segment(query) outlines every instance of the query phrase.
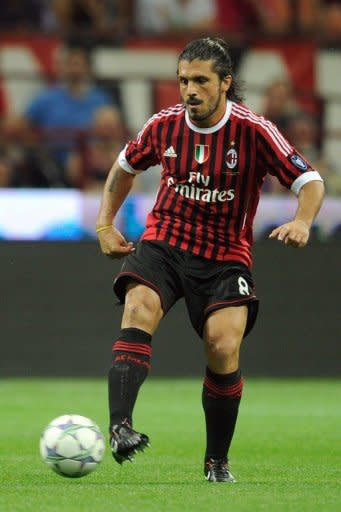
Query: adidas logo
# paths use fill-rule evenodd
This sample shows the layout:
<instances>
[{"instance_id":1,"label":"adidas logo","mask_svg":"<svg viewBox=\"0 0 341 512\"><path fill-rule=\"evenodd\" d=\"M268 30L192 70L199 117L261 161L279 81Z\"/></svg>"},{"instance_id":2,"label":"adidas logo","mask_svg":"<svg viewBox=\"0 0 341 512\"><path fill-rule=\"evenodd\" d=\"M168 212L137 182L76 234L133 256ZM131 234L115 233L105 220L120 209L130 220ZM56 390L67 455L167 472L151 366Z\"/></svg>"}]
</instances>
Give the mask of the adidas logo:
<instances>
[{"instance_id":1,"label":"adidas logo","mask_svg":"<svg viewBox=\"0 0 341 512\"><path fill-rule=\"evenodd\" d=\"M174 146L170 146L170 147L166 149L163 155L164 156L169 157L173 157L173 158L177 157L177 155L173 147Z\"/></svg>"}]
</instances>

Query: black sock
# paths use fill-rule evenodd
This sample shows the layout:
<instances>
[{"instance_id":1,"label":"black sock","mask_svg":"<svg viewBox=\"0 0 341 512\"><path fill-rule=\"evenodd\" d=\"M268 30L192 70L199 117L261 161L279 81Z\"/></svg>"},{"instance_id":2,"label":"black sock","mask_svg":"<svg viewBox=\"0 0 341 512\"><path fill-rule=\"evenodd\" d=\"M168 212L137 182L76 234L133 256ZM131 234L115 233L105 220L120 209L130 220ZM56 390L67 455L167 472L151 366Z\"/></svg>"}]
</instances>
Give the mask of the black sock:
<instances>
[{"instance_id":1,"label":"black sock","mask_svg":"<svg viewBox=\"0 0 341 512\"><path fill-rule=\"evenodd\" d=\"M132 425L132 414L138 392L147 375L150 368L151 353L152 351L151 344L152 336L145 331L135 328L127 328L121 330L119 337L114 343L112 348L113 352L113 365L109 372L108 378L109 392L110 427L123 421L126 420Z\"/></svg>"},{"instance_id":2,"label":"black sock","mask_svg":"<svg viewBox=\"0 0 341 512\"><path fill-rule=\"evenodd\" d=\"M243 381L240 369L230 374L216 374L206 367L206 375L203 387L202 400L203 408L205 413L207 442L206 447L205 460L212 458L226 458L229 450L233 435L237 418L239 405L241 398L243 385Z\"/></svg>"}]
</instances>

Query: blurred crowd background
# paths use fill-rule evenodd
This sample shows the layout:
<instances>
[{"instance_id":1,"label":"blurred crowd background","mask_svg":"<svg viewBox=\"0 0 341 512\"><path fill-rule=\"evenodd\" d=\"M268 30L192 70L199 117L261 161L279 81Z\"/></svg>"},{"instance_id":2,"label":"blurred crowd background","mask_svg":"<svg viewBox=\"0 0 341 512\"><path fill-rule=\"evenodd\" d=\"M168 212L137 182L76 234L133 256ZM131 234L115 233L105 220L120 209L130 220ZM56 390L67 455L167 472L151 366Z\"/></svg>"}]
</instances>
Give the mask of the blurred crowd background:
<instances>
[{"instance_id":1,"label":"blurred crowd background","mask_svg":"<svg viewBox=\"0 0 341 512\"><path fill-rule=\"evenodd\" d=\"M175 67L177 53L191 38L217 34L229 41L236 71L245 82L245 103L278 125L283 134L306 156L325 178L327 193L331 196L341 196L341 2L322 0L2 0L0 12L0 188L72 188L84 190L100 190L112 163L128 137L132 137L153 112L178 101ZM153 172L136 182L137 191L156 191L159 173ZM276 181L269 178L263 192L271 194L288 194Z\"/></svg>"}]
</instances>

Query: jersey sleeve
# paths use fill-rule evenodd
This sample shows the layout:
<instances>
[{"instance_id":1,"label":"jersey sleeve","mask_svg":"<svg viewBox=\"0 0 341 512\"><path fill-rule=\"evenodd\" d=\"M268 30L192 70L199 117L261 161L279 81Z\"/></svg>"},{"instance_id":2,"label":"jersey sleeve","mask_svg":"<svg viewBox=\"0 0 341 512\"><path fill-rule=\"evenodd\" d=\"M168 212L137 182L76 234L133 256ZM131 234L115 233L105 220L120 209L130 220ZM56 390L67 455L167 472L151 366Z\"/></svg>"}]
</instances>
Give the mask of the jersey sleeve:
<instances>
[{"instance_id":1,"label":"jersey sleeve","mask_svg":"<svg viewBox=\"0 0 341 512\"><path fill-rule=\"evenodd\" d=\"M132 174L138 174L159 163L160 163L159 151L155 143L155 138L153 135L156 130L156 119L154 115L145 125L134 140L130 140L125 147L120 153L118 158L119 164L124 170Z\"/></svg>"},{"instance_id":2,"label":"jersey sleeve","mask_svg":"<svg viewBox=\"0 0 341 512\"><path fill-rule=\"evenodd\" d=\"M297 196L302 186L311 181L323 181L322 177L311 165L286 139L279 131L276 126L269 121L264 121L257 127L257 143L258 165L270 174L276 176L280 183L285 187L292 190Z\"/></svg>"}]
</instances>

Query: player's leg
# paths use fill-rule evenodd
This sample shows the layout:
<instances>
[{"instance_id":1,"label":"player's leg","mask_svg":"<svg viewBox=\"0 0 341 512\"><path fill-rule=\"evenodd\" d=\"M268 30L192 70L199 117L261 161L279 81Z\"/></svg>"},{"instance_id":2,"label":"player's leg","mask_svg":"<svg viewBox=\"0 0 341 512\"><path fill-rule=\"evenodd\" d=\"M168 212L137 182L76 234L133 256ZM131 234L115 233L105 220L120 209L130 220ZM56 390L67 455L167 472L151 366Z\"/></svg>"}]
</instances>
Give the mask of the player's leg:
<instances>
[{"instance_id":1,"label":"player's leg","mask_svg":"<svg viewBox=\"0 0 341 512\"><path fill-rule=\"evenodd\" d=\"M217 374L222 374L235 372L239 367L239 360L240 346L245 332L248 315L248 305L242 305L235 307L227 307L216 310L211 313L206 320L203 333L205 350L208 367Z\"/></svg>"},{"instance_id":2,"label":"player's leg","mask_svg":"<svg viewBox=\"0 0 341 512\"><path fill-rule=\"evenodd\" d=\"M252 275L246 266L235 262L202 261L193 257L192 265L186 275L185 286L185 298L192 325L204 342L207 359L207 365L202 397L207 429L207 443L205 455L205 474L207 479L211 481L230 482L234 480L227 467L227 458L237 418L243 383L239 365L239 351L242 339L249 333L256 320L258 308L258 300L255 295Z\"/></svg>"},{"instance_id":3,"label":"player's leg","mask_svg":"<svg viewBox=\"0 0 341 512\"><path fill-rule=\"evenodd\" d=\"M207 319L204 328L204 342L207 361L206 375L203 387L202 401L205 414L206 430L205 475L208 480L233 482L234 479L227 467L228 454L236 423L242 392L243 382L239 365L239 351L247 323L248 311L247 305L235 307L230 307L214 311Z\"/></svg>"},{"instance_id":4,"label":"player's leg","mask_svg":"<svg viewBox=\"0 0 341 512\"><path fill-rule=\"evenodd\" d=\"M113 365L109 373L109 390L110 426L115 425L127 420L132 426L132 412L139 389L146 377L150 368L152 336L163 314L159 296L154 290L136 282L133 282L127 285L126 291L124 311L121 324L121 330L117 339L113 344Z\"/></svg>"},{"instance_id":5,"label":"player's leg","mask_svg":"<svg viewBox=\"0 0 341 512\"><path fill-rule=\"evenodd\" d=\"M119 464L128 459L132 460L135 451L141 450L148 444L149 440L145 434L140 434L132 429L132 415L138 392L146 377L150 368L152 336L163 316L163 312L159 295L152 289L142 284L136 282L132 282L126 286L125 304L120 333L113 345L113 365L109 372L109 401L111 442L114 457Z\"/></svg>"},{"instance_id":6,"label":"player's leg","mask_svg":"<svg viewBox=\"0 0 341 512\"><path fill-rule=\"evenodd\" d=\"M162 318L183 293L178 276L178 255L165 243L153 241L142 241L136 245L136 251L125 258L120 272L114 282L114 291L121 303L125 304L120 333L113 346L113 365L109 373L109 396L110 418L111 444L114 457L118 463L133 457L135 451L143 448L148 442L148 437L132 429L132 417L134 405L140 388L146 377L150 366L152 336Z\"/></svg>"}]
</instances>

